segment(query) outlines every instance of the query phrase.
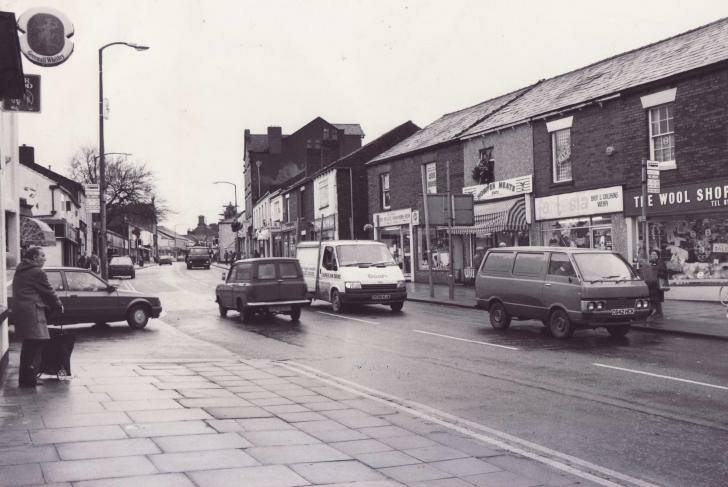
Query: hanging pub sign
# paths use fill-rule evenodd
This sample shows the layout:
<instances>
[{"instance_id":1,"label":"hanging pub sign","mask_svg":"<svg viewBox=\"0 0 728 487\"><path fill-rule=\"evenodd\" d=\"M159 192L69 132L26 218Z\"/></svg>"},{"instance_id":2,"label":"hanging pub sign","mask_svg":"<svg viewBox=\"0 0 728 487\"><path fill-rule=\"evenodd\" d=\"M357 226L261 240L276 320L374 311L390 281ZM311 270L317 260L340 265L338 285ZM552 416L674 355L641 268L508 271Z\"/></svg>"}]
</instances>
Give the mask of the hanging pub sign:
<instances>
[{"instance_id":1,"label":"hanging pub sign","mask_svg":"<svg viewBox=\"0 0 728 487\"><path fill-rule=\"evenodd\" d=\"M660 193L647 195L647 211L648 217L659 215L679 215L689 213L698 213L713 210L728 209L728 180L719 180L666 187L662 187ZM624 212L626 216L636 216L641 215L642 204L641 189L625 190L624 205Z\"/></svg>"},{"instance_id":2,"label":"hanging pub sign","mask_svg":"<svg viewBox=\"0 0 728 487\"><path fill-rule=\"evenodd\" d=\"M25 74L24 77L24 92L21 98L3 98L3 109L9 111L40 113L40 75Z\"/></svg>"},{"instance_id":3,"label":"hanging pub sign","mask_svg":"<svg viewBox=\"0 0 728 487\"><path fill-rule=\"evenodd\" d=\"M20 37L20 45L21 51L29 61L39 66L50 67L59 65L66 61L73 52L74 44L69 38L74 35L74 26L63 13L55 9L46 7L39 7L26 10L18 19L18 30L25 35Z\"/></svg>"}]
</instances>

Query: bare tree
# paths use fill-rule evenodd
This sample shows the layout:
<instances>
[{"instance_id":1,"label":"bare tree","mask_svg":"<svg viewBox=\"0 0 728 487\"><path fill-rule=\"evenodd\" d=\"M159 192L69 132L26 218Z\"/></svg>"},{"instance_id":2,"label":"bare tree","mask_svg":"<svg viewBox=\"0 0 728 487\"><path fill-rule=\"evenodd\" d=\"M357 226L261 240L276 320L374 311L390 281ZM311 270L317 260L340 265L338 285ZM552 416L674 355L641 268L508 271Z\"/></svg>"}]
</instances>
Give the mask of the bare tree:
<instances>
[{"instance_id":1,"label":"bare tree","mask_svg":"<svg viewBox=\"0 0 728 487\"><path fill-rule=\"evenodd\" d=\"M133 221L139 223L150 223L155 220L160 221L164 220L171 211L161 197L157 196L153 206L151 199L156 193L154 174L146 168L145 163L131 162L125 154L111 154L105 157L106 165L106 184L107 218L110 225L118 224L124 221ZM74 155L69 163L70 171L70 178L82 183L98 184L99 165L96 147L83 146Z\"/></svg>"}]
</instances>

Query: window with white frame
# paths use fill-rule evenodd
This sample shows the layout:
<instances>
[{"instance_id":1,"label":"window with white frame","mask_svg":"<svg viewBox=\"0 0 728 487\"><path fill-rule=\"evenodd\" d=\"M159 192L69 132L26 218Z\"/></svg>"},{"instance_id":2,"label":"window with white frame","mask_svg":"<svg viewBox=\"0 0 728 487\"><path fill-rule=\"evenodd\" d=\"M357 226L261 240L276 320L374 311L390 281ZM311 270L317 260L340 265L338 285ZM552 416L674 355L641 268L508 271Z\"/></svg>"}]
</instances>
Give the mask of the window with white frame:
<instances>
[{"instance_id":1,"label":"window with white frame","mask_svg":"<svg viewBox=\"0 0 728 487\"><path fill-rule=\"evenodd\" d=\"M674 103L669 103L650 108L648 112L649 116L650 146L650 159L662 162L675 162L675 156L674 124L673 117Z\"/></svg>"},{"instance_id":2,"label":"window with white frame","mask_svg":"<svg viewBox=\"0 0 728 487\"><path fill-rule=\"evenodd\" d=\"M559 182L572 181L572 176L571 140L570 133L570 128L565 128L551 133L552 140L553 162L553 181L557 183Z\"/></svg>"},{"instance_id":3,"label":"window with white frame","mask_svg":"<svg viewBox=\"0 0 728 487\"><path fill-rule=\"evenodd\" d=\"M318 182L319 196L319 209L321 209L329 206L329 197L328 178L323 178Z\"/></svg>"},{"instance_id":4,"label":"window with white frame","mask_svg":"<svg viewBox=\"0 0 728 487\"><path fill-rule=\"evenodd\" d=\"M387 210L391 208L390 193L390 175L388 172L380 175L381 200L383 209Z\"/></svg>"}]
</instances>

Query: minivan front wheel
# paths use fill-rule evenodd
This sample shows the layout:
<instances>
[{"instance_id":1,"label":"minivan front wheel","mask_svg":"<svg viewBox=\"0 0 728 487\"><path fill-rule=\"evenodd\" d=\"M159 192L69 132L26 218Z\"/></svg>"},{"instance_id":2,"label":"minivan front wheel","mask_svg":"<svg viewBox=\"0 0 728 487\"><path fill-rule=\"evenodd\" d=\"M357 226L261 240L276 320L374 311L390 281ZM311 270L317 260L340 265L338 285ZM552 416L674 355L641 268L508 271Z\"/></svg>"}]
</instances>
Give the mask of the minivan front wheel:
<instances>
[{"instance_id":1,"label":"minivan front wheel","mask_svg":"<svg viewBox=\"0 0 728 487\"><path fill-rule=\"evenodd\" d=\"M511 321L511 317L506 310L502 303L496 302L490 306L489 310L489 314L491 326L495 329L507 329L510 325Z\"/></svg>"},{"instance_id":2,"label":"minivan front wheel","mask_svg":"<svg viewBox=\"0 0 728 487\"><path fill-rule=\"evenodd\" d=\"M549 326L552 335L556 338L563 339L568 338L575 332L575 328L568 315L565 311L558 309L552 312L550 317Z\"/></svg>"}]
</instances>

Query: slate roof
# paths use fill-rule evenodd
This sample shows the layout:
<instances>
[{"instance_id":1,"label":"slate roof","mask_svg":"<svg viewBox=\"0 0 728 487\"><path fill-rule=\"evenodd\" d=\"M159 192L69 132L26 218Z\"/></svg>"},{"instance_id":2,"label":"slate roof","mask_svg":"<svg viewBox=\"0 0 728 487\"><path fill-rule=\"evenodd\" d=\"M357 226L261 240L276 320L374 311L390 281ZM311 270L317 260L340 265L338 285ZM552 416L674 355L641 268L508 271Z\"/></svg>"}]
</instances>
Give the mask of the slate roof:
<instances>
[{"instance_id":1,"label":"slate roof","mask_svg":"<svg viewBox=\"0 0 728 487\"><path fill-rule=\"evenodd\" d=\"M540 82L520 98L464 133L464 137L525 121L530 118L618 93L626 89L642 85L695 69L728 60L728 17L712 23L652 44L614 56L587 66Z\"/></svg>"},{"instance_id":2,"label":"slate roof","mask_svg":"<svg viewBox=\"0 0 728 487\"><path fill-rule=\"evenodd\" d=\"M332 123L332 125L338 129L344 130L344 135L352 135L357 136L364 137L365 135L362 128L360 124L346 124Z\"/></svg>"},{"instance_id":3,"label":"slate roof","mask_svg":"<svg viewBox=\"0 0 728 487\"><path fill-rule=\"evenodd\" d=\"M453 140L475 124L512 101L529 88L525 88L486 101L471 107L444 115L421 130L372 160L367 164L372 164L418 150L433 146L437 144Z\"/></svg>"}]
</instances>

